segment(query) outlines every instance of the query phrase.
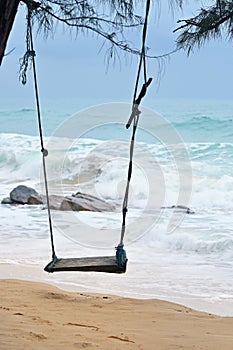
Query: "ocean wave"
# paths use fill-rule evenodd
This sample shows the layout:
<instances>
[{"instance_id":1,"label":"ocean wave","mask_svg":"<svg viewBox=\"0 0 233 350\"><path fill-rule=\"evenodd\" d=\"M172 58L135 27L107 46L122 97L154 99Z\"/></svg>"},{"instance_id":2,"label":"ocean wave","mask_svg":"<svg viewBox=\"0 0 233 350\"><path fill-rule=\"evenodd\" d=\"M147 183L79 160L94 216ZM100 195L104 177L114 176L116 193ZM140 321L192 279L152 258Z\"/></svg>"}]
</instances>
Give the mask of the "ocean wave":
<instances>
[{"instance_id":1,"label":"ocean wave","mask_svg":"<svg viewBox=\"0 0 233 350\"><path fill-rule=\"evenodd\" d=\"M182 136L186 141L190 142L198 140L198 141L202 141L206 142L210 141L215 142L232 142L232 134L233 118L229 117L230 118L213 117L201 115L197 116L196 114L195 116L184 118L180 121L173 123L178 132L180 132Z\"/></svg>"},{"instance_id":2,"label":"ocean wave","mask_svg":"<svg viewBox=\"0 0 233 350\"><path fill-rule=\"evenodd\" d=\"M207 222L204 215L198 216L198 222L195 223L191 220L185 219L184 223L171 234L166 233L165 225L152 230L149 234L142 238L142 242L152 248L154 247L158 247L172 251L187 253L193 253L199 255L214 255L224 261L224 257L228 256L232 256L233 242L233 235L231 230L226 227L223 230L223 223L218 228L211 217Z\"/></svg>"},{"instance_id":3,"label":"ocean wave","mask_svg":"<svg viewBox=\"0 0 233 350\"><path fill-rule=\"evenodd\" d=\"M46 159L49 181L58 183L69 191L77 190L92 192L94 191L104 199L121 199L126 185L129 156L129 142L109 142L91 139L80 139L76 142L69 143L68 149L64 149L65 140L58 138L57 140L45 138L45 146L48 147L49 155ZM192 176L192 203L195 207L224 208L233 208L233 145L229 143L215 143L193 142L186 145L189 156L184 162L190 162L192 173L182 174L183 178ZM183 168L177 169L177 161L166 146L161 144L146 144L141 142L136 145L133 166L133 177L131 183L132 202L135 207L140 203L144 206L149 194L161 199L165 198L161 205L176 205L181 186L179 173ZM18 183L27 180L32 180L36 184L42 182L40 142L38 136L31 136L15 134L0 134L0 178L2 183ZM183 162L182 153L177 156L179 162ZM177 203L183 205L188 203Z\"/></svg>"}]
</instances>

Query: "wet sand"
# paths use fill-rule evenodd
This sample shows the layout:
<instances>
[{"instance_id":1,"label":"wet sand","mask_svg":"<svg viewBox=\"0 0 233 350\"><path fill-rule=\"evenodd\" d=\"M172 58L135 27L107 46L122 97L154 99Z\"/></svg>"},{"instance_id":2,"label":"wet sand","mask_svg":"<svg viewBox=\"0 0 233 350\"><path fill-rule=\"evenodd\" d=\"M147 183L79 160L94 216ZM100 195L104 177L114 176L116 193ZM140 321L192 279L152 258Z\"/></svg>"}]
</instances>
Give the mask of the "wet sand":
<instances>
[{"instance_id":1,"label":"wet sand","mask_svg":"<svg viewBox=\"0 0 233 350\"><path fill-rule=\"evenodd\" d=\"M229 350L233 348L233 317L222 317L193 310L187 307L165 301L155 300L140 300L101 294L66 292L48 284L18 280L2 279L0 283L0 350L55 349L101 349L105 350L144 349L152 350L189 349Z\"/></svg>"}]
</instances>

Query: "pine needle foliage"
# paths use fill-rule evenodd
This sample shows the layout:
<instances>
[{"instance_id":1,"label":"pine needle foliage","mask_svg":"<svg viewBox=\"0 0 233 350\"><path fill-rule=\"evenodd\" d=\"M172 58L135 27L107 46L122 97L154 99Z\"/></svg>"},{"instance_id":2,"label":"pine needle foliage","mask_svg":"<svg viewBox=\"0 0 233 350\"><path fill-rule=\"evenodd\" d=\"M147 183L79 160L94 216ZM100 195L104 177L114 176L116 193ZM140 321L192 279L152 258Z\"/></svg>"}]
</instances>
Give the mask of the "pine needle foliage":
<instances>
[{"instance_id":1,"label":"pine needle foliage","mask_svg":"<svg viewBox=\"0 0 233 350\"><path fill-rule=\"evenodd\" d=\"M34 25L36 25L39 33L43 33L45 37L55 34L58 24L63 24L63 28L77 35L81 32L86 33L92 32L98 36L102 37L111 43L112 47L117 47L127 52L138 53L138 51L130 46L126 39L126 35L127 29L134 28L142 28L144 21L143 15L145 4L145 0L58 0L40 0L39 2L32 0L21 0L21 3L27 4L32 11L32 20ZM171 6L175 6L182 7L184 0L167 0ZM158 4L161 0L154 0L153 2ZM135 14L138 9L140 9L140 15Z\"/></svg>"},{"instance_id":2,"label":"pine needle foliage","mask_svg":"<svg viewBox=\"0 0 233 350\"><path fill-rule=\"evenodd\" d=\"M30 23L37 30L38 34L43 34L46 39L49 35L53 37L57 30L59 25L62 25L64 31L69 31L70 34L76 37L81 33L85 34L92 33L98 37L104 38L104 42L108 42L110 45L107 50L106 56L108 61L118 56L117 49L130 53L139 54L139 50L131 46L125 38L125 30L132 28L140 28L143 24L143 18L135 13L135 5L139 0L78 0L42 0L38 1L30 0L21 0L21 2L27 5L30 15ZM31 58L28 54L30 45L28 32L30 28L27 28L26 43L26 51L20 62L20 79L24 85L27 80L27 71L30 66Z\"/></svg>"},{"instance_id":3,"label":"pine needle foliage","mask_svg":"<svg viewBox=\"0 0 233 350\"><path fill-rule=\"evenodd\" d=\"M175 29L174 32L181 31L181 33L178 37L177 42L177 48L187 50L188 56L195 46L196 47L200 48L205 42L211 39L221 38L225 32L229 39L233 39L233 1L217 0L219 1L215 1L213 5L207 8L201 8L196 16L188 19L179 20L177 23L182 23L182 25Z\"/></svg>"},{"instance_id":4,"label":"pine needle foliage","mask_svg":"<svg viewBox=\"0 0 233 350\"><path fill-rule=\"evenodd\" d=\"M35 0L21 0L20 2L27 5L30 12L30 17L33 27L37 29L38 34L43 34L46 39L49 35L53 37L57 30L59 25L63 26L64 31L69 31L71 35L77 36L81 33L86 34L91 33L104 39L103 46L106 42L110 44L105 55L108 64L110 60L115 61L119 56L118 49L127 53L139 55L140 49L132 46L134 45L127 40L127 36L128 30L135 28L141 29L144 23L144 19L142 16L146 2L142 0ZM27 50L20 62L20 78L25 85L26 77L27 69L30 65L30 55L28 55L29 39L27 34L26 39ZM175 6L182 7L184 0L167 0L171 6ZM161 59L162 56L147 56L152 58ZM136 9L140 9L140 15L136 15ZM154 0L155 4L159 4L160 0Z\"/></svg>"},{"instance_id":5,"label":"pine needle foliage","mask_svg":"<svg viewBox=\"0 0 233 350\"><path fill-rule=\"evenodd\" d=\"M124 31L126 28L141 27L143 23L143 18L134 12L136 0L108 0L104 1L96 0L42 0L39 2L28 0L21 0L31 8L33 25L37 26L38 33L43 33L45 37L55 34L57 27L59 23L63 25L63 29L69 31L77 36L80 32L85 33L91 32L109 41L113 47L115 46L125 51L134 52L135 50L129 47L129 45L124 37Z\"/></svg>"}]
</instances>

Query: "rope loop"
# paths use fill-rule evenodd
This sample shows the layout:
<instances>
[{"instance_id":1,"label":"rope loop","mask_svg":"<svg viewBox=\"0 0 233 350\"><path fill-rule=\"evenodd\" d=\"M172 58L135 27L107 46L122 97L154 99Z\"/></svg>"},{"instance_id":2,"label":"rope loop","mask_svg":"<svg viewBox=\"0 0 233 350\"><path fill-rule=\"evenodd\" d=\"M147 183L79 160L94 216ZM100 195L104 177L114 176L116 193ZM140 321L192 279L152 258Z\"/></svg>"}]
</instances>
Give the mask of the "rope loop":
<instances>
[{"instance_id":1,"label":"rope loop","mask_svg":"<svg viewBox=\"0 0 233 350\"><path fill-rule=\"evenodd\" d=\"M141 113L141 112L138 107L139 107L139 105L135 103L134 105L133 103L132 112L134 114L134 118L135 116L139 117Z\"/></svg>"}]
</instances>

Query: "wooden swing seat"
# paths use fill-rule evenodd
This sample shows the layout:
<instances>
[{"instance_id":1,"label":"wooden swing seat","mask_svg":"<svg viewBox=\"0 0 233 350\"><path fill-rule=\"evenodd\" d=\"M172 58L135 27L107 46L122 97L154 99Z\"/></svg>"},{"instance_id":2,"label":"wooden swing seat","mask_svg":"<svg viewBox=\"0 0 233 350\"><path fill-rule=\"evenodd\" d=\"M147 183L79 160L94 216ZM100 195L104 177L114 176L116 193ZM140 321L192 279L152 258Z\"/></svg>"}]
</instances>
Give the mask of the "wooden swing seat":
<instances>
[{"instance_id":1,"label":"wooden swing seat","mask_svg":"<svg viewBox=\"0 0 233 350\"><path fill-rule=\"evenodd\" d=\"M58 259L49 263L44 269L44 270L48 272L71 271L83 271L95 272L118 273L125 273L126 271L127 259L123 266L119 266L116 259L116 256L105 256L103 257L94 257L74 258Z\"/></svg>"}]
</instances>

